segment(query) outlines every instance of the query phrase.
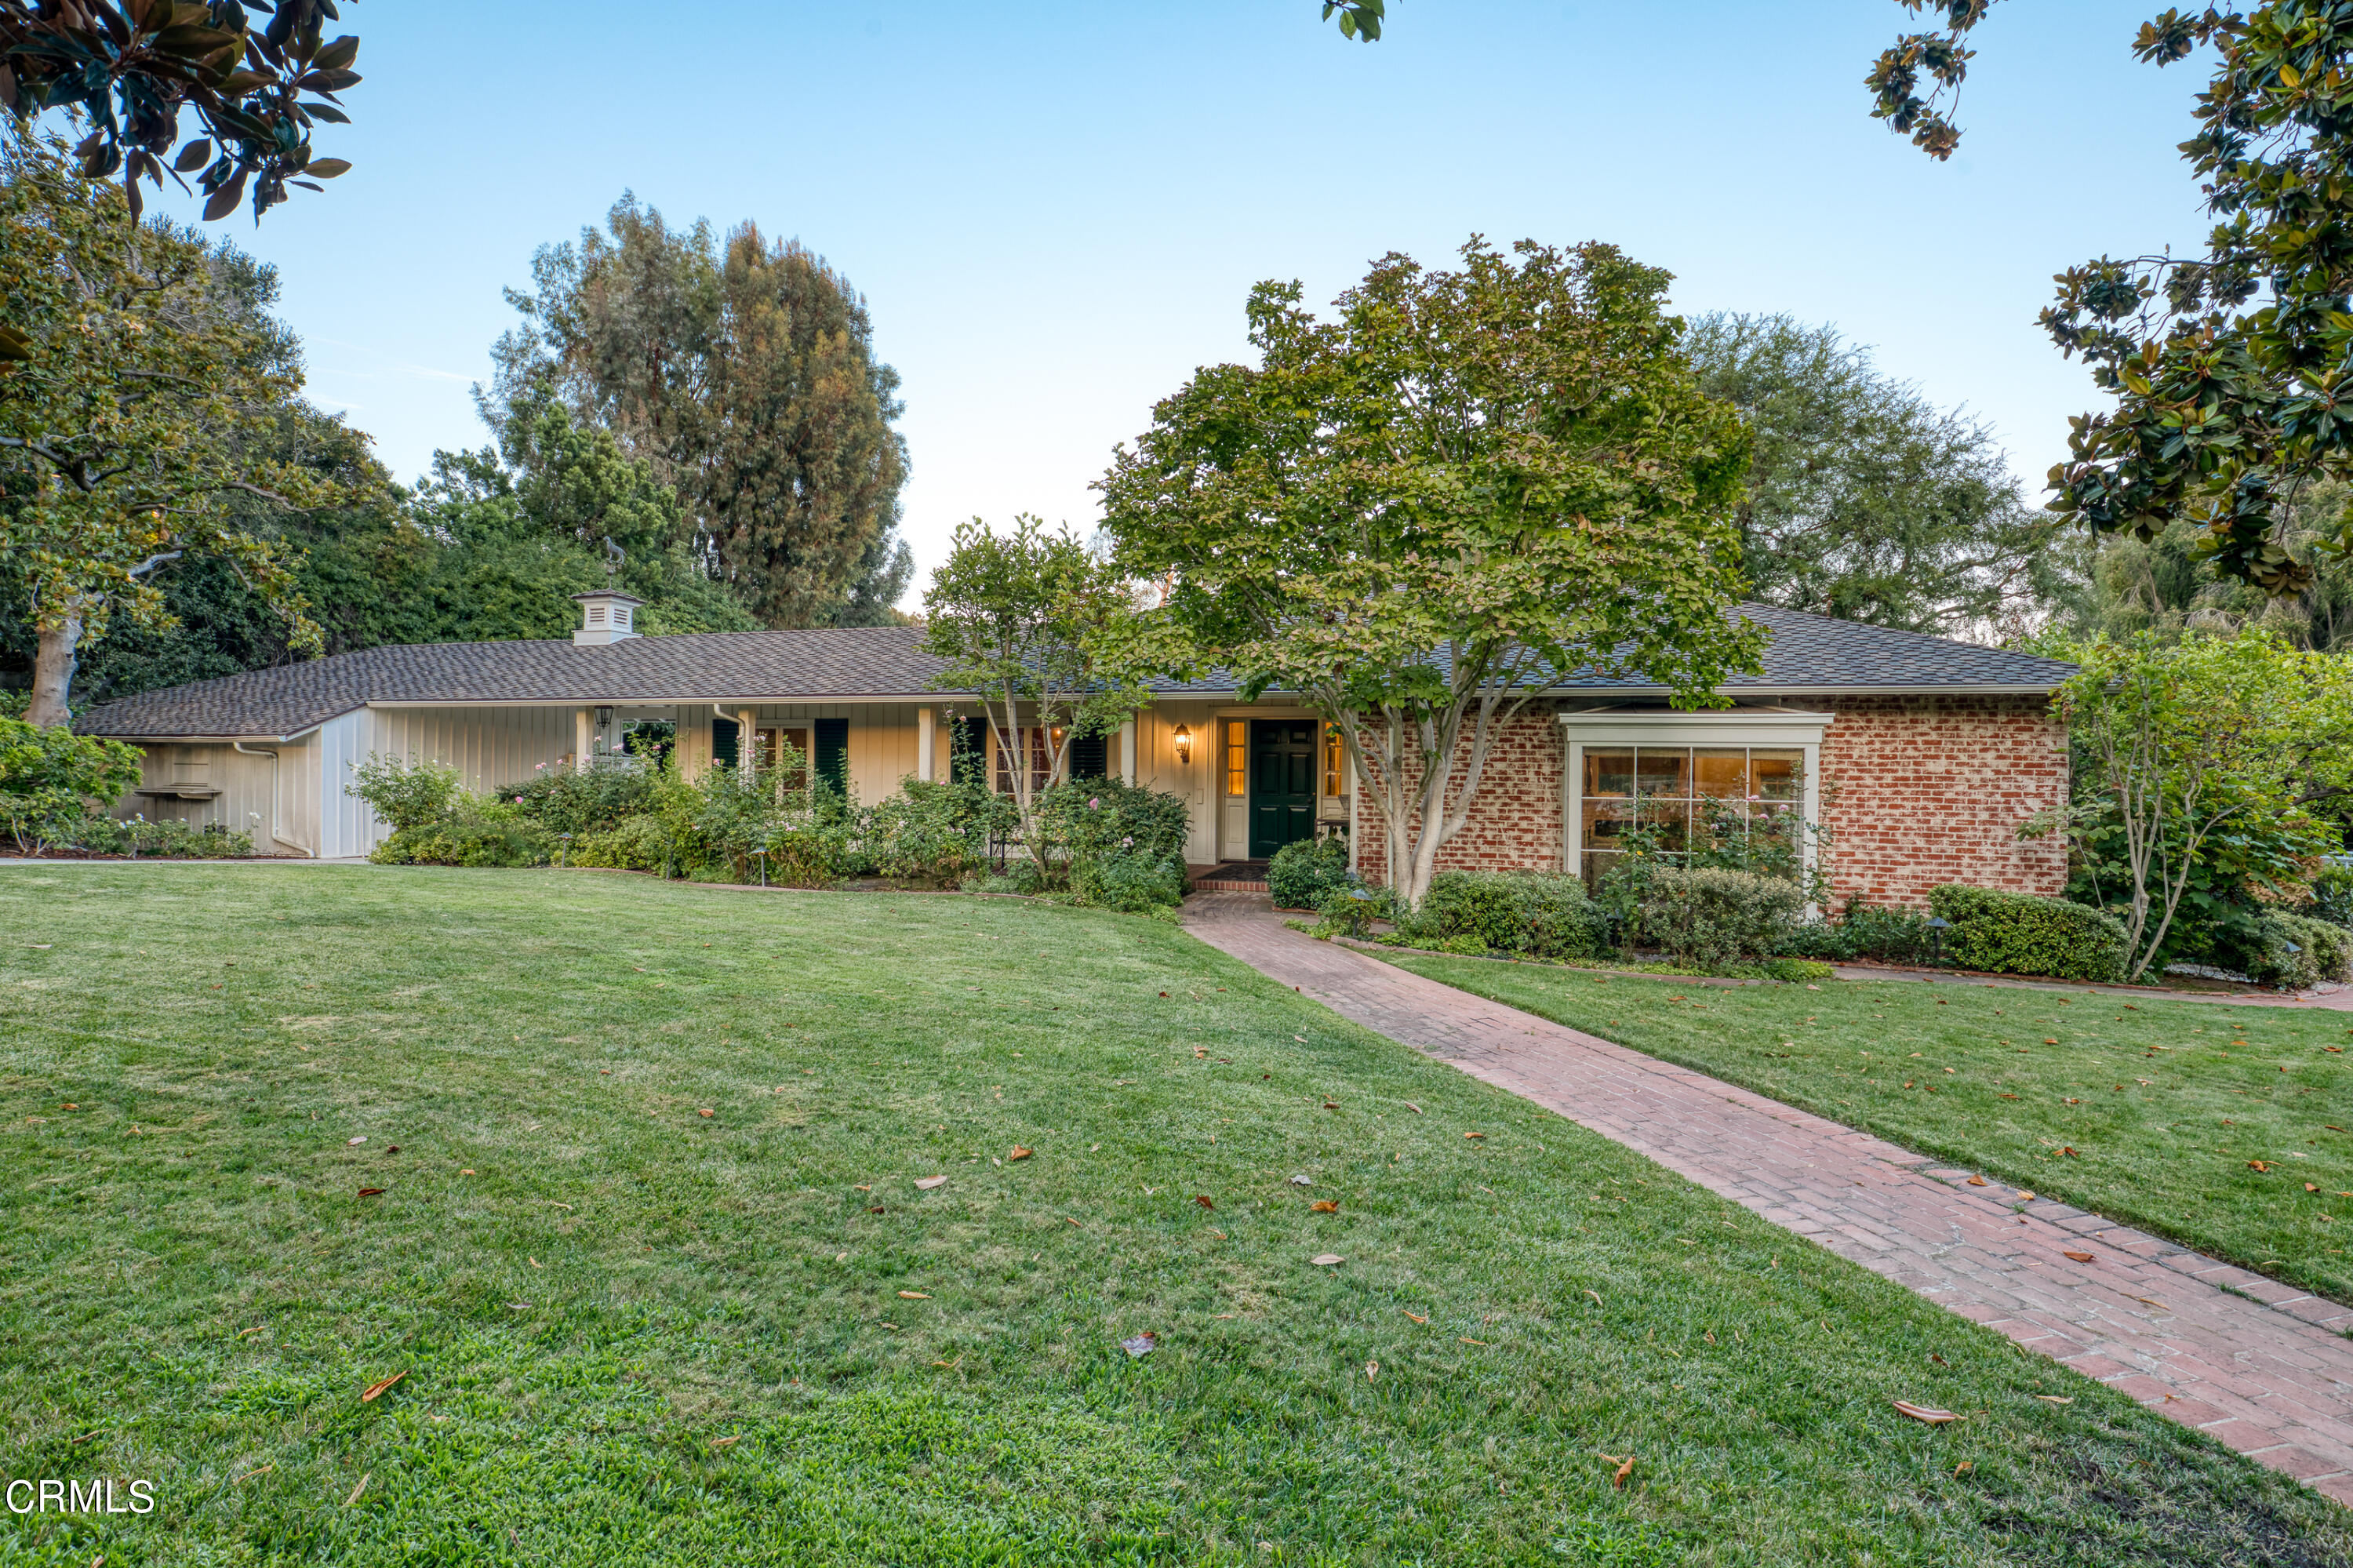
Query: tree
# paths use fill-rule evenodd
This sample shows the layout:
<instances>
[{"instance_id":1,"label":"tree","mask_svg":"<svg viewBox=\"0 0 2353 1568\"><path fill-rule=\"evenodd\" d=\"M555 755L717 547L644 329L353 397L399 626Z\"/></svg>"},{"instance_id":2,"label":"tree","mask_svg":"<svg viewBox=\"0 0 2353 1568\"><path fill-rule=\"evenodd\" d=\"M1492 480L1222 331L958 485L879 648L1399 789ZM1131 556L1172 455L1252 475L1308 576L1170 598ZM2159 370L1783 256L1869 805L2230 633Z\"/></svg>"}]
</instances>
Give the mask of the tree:
<instances>
[{"instance_id":1,"label":"tree","mask_svg":"<svg viewBox=\"0 0 2353 1568\"><path fill-rule=\"evenodd\" d=\"M2294 877L2303 863L2335 847L2337 833L2312 810L2353 790L2353 670L2340 658L2293 650L2273 633L2253 631L2227 638L2195 634L2169 641L2147 632L2126 643L2103 639L2070 651L2080 670L2054 695L2080 763L2089 764L2067 825L2074 853L2112 865L2110 885L2094 889L2099 902L2116 906L2131 938L2127 981L2137 980L2166 952L2186 897L2219 859L2235 879L2279 884Z\"/></svg>"},{"instance_id":2,"label":"tree","mask_svg":"<svg viewBox=\"0 0 2353 1568\"><path fill-rule=\"evenodd\" d=\"M1566 251L1522 240L1509 258L1474 237L1458 271L1430 271L1393 252L1341 297L1330 323L1302 308L1298 284L1261 283L1247 308L1260 365L1210 366L1155 408L1153 426L1100 482L1119 563L1136 577L1166 585L1158 618L1237 676L1246 693L1294 693L1337 728L1384 836L1389 885L1408 906L1420 902L1440 850L1467 822L1494 737L1557 677L1583 668L1658 682L1683 705L1720 705L1713 688L1733 670L1754 667L1764 634L1731 610L1742 588L1735 514L1749 446L1735 410L1700 390L1662 302L1670 276L1599 243Z\"/></svg>"},{"instance_id":3,"label":"tree","mask_svg":"<svg viewBox=\"0 0 2353 1568\"><path fill-rule=\"evenodd\" d=\"M244 495L290 510L345 501L349 493L309 469L271 460L259 440L301 384L280 335L256 323L219 281L205 247L192 237L136 222L118 192L73 173L54 143L16 136L0 158L0 249L12 263L0 276L0 313L25 330L28 356L0 378L0 568L17 581L39 637L29 721L45 726L63 723L79 647L102 638L118 618L132 624L160 624L166 611L149 575L166 560L206 554L229 563L290 625L298 647L317 642L282 549L239 524L226 498Z\"/></svg>"},{"instance_id":4,"label":"tree","mask_svg":"<svg viewBox=\"0 0 2353 1568\"><path fill-rule=\"evenodd\" d=\"M749 222L729 231L723 247L704 221L681 231L627 196L610 212L606 231L585 228L578 244L543 248L534 260L535 293L509 292L527 324L502 336L494 352L499 372L484 417L501 426L501 408L537 385L552 385L582 420L611 429L624 450L677 490L696 528L696 543L763 625L786 627L881 621L912 574L912 557L895 535L907 457L892 422L901 414L896 371L874 359L868 308L847 280L794 240L773 245Z\"/></svg>"},{"instance_id":5,"label":"tree","mask_svg":"<svg viewBox=\"0 0 2353 1568\"><path fill-rule=\"evenodd\" d=\"M2064 354L2083 354L2099 388L2116 397L2115 411L2073 418L2069 459L2050 470L2053 510L2082 520L2097 535L2127 534L2146 543L2179 520L2197 526L2200 550L2223 575L2282 595L2311 582L2314 564L2295 555L2281 530L2305 486L2353 475L2353 9L2328 0L2270 0L2243 13L2168 11L2142 26L2132 49L2140 61L2170 65L2210 45L2214 51L2211 82L2197 101L2198 132L2179 145L2217 219L2201 256L2104 257L2066 271L2042 323ZM1961 135L1948 117L1974 56L1967 43L1992 0L1898 0L1943 16L1942 31L1905 36L1881 56L1870 76L1876 114L1938 160L1950 156ZM2353 525L2338 524L2315 543L2320 552L2341 556L2353 550Z\"/></svg>"},{"instance_id":6,"label":"tree","mask_svg":"<svg viewBox=\"0 0 2353 1568\"><path fill-rule=\"evenodd\" d=\"M2340 524L2353 494L2347 485L2332 481L2307 486L2279 535L2292 554L2310 560L2315 575L2299 588L2276 596L2221 574L2196 550L2201 534L2195 524L2177 520L2146 543L2128 536L2106 540L2090 561L2085 588L2073 618L2078 637L2127 641L2143 630L2171 638L2192 630L2228 635L2256 627L2276 634L2295 648L2340 654L2353 652L2353 561L2312 550L2324 532Z\"/></svg>"},{"instance_id":7,"label":"tree","mask_svg":"<svg viewBox=\"0 0 2353 1568\"><path fill-rule=\"evenodd\" d=\"M348 122L335 93L356 83L357 37L323 39L323 24L339 16L331 0L0 0L0 101L21 127L47 109L76 111L91 129L75 151L84 177L106 180L120 172L130 216L141 215L140 177L160 187L167 166L174 180L196 173L208 221L235 210L250 185L255 218L285 198L289 183L310 189L349 170L346 160L314 158L310 137L314 122ZM194 111L201 132L174 157L183 107ZM270 15L267 27L249 26L248 9ZM8 323L0 325L0 355L8 348Z\"/></svg>"},{"instance_id":8,"label":"tree","mask_svg":"<svg viewBox=\"0 0 2353 1568\"><path fill-rule=\"evenodd\" d=\"M950 551L925 594L923 648L945 662L933 683L937 690L976 694L1009 785L1020 832L1040 874L1052 876L1039 793L1066 771L1072 741L1117 728L1151 697L1132 673L1152 644L1135 636L1136 600L1124 577L1069 531L1049 532L1039 519L1023 514L1007 534L993 533L978 519L956 528Z\"/></svg>"},{"instance_id":9,"label":"tree","mask_svg":"<svg viewBox=\"0 0 2353 1568\"><path fill-rule=\"evenodd\" d=\"M1696 318L1683 340L1702 390L1737 408L1754 443L1746 493L1737 511L1744 565L1757 598L1793 609L1879 625L1940 634L2012 622L2057 599L2065 588L2056 521L2026 506L1989 430L1874 369L1867 351L1844 340L1834 327L1805 325L1788 316L1716 313Z\"/></svg>"}]
</instances>

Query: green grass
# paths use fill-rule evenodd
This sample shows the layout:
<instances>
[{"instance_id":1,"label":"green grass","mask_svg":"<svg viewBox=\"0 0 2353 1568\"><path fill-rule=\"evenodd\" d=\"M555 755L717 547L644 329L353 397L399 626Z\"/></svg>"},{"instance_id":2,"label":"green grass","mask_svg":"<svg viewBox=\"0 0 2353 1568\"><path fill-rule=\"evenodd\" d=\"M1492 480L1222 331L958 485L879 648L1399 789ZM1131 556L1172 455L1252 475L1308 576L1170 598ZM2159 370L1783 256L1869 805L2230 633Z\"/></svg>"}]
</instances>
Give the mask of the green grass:
<instances>
[{"instance_id":1,"label":"green grass","mask_svg":"<svg viewBox=\"0 0 2353 1568\"><path fill-rule=\"evenodd\" d=\"M1390 960L1413 971L1731 1081L1917 1150L2154 1232L2342 1302L2353 1300L2353 1018L2339 1012L1959 984L1862 981L1722 989L1597 979L1550 967L1402 955Z\"/></svg>"},{"instance_id":2,"label":"green grass","mask_svg":"<svg viewBox=\"0 0 2353 1568\"><path fill-rule=\"evenodd\" d=\"M152 1479L161 1510L85 1526L0 1514L0 1563L878 1563L2341 1564L2353 1540L2335 1507L1543 1111L1341 1021L1163 924L997 899L735 893L589 873L89 865L0 873L0 1466L10 1478ZM1969 1414L1936 1429L1900 1417L1899 1396ZM1159 1349L1131 1360L1118 1341L1148 1330Z\"/></svg>"}]
</instances>

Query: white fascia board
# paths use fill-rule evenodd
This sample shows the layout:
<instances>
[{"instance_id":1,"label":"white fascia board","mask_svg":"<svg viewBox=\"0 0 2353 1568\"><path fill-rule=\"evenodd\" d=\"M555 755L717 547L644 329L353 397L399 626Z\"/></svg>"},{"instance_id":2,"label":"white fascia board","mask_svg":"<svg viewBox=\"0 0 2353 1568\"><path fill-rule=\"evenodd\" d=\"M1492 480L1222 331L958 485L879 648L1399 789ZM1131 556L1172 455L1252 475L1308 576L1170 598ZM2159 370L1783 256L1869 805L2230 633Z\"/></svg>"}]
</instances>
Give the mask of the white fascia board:
<instances>
[{"instance_id":1,"label":"white fascia board","mask_svg":"<svg viewBox=\"0 0 2353 1568\"><path fill-rule=\"evenodd\" d=\"M373 710L607 706L631 708L718 705L848 705L919 704L976 700L975 694L928 691L896 694L807 694L688 695L656 697L620 697L593 694L558 698L480 698L370 701L363 705Z\"/></svg>"},{"instance_id":2,"label":"white fascia board","mask_svg":"<svg viewBox=\"0 0 2353 1568\"><path fill-rule=\"evenodd\" d=\"M2057 688L2053 685L1973 683L1969 684L1721 686L1715 694L1725 697L1767 699L1782 696L1832 697L1937 695L2023 695L2048 696ZM1551 688L1548 694L1564 699L1631 697L1655 699L1671 694L1672 688L1654 686L1614 688L1564 686Z\"/></svg>"},{"instance_id":3,"label":"white fascia board","mask_svg":"<svg viewBox=\"0 0 2353 1568\"><path fill-rule=\"evenodd\" d=\"M321 724L313 724L290 733L280 735L264 732L250 732L232 734L121 734L90 737L138 745L178 744L197 745L259 744L290 744L313 734L321 727Z\"/></svg>"},{"instance_id":4,"label":"white fascia board","mask_svg":"<svg viewBox=\"0 0 2353 1568\"><path fill-rule=\"evenodd\" d=\"M1818 745L1836 715L1826 712L1767 712L1753 710L1720 710L1712 712L1640 714L1600 712L1564 712L1556 716L1584 744L1731 745Z\"/></svg>"}]
</instances>

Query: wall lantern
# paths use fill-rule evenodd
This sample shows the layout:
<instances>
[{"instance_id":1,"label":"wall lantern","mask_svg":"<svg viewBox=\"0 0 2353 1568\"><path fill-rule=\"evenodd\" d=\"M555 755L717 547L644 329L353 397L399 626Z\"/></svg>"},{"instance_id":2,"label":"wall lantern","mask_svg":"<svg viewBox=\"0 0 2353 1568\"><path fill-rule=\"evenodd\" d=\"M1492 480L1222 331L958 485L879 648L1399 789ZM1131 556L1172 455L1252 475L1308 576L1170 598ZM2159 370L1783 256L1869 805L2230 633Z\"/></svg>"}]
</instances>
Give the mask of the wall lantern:
<instances>
[{"instance_id":1,"label":"wall lantern","mask_svg":"<svg viewBox=\"0 0 2353 1568\"><path fill-rule=\"evenodd\" d=\"M1189 763L1192 736L1188 726L1179 724L1171 734L1179 767L1188 767Z\"/></svg>"},{"instance_id":2,"label":"wall lantern","mask_svg":"<svg viewBox=\"0 0 2353 1568\"><path fill-rule=\"evenodd\" d=\"M596 708L596 720L598 729L608 729L612 725L614 709L607 705L601 705Z\"/></svg>"}]
</instances>

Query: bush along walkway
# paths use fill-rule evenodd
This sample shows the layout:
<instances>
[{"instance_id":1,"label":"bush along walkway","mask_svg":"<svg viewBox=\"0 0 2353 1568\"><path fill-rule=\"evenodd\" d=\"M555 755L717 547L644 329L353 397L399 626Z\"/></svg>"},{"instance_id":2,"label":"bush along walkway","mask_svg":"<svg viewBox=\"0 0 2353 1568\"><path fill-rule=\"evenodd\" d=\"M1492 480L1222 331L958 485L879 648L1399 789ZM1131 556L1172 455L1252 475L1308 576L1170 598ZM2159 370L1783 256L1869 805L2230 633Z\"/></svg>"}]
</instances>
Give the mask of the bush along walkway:
<instances>
[{"instance_id":1,"label":"bush along walkway","mask_svg":"<svg viewBox=\"0 0 2353 1568\"><path fill-rule=\"evenodd\" d=\"M1949 1169L1877 1138L1287 929L1262 896L1224 893L1188 901L1185 922L1198 938L1351 1019L1587 1126L1808 1239L1926 1296L2340 1501L2353 1502L2353 1310L2077 1210Z\"/></svg>"}]
</instances>

